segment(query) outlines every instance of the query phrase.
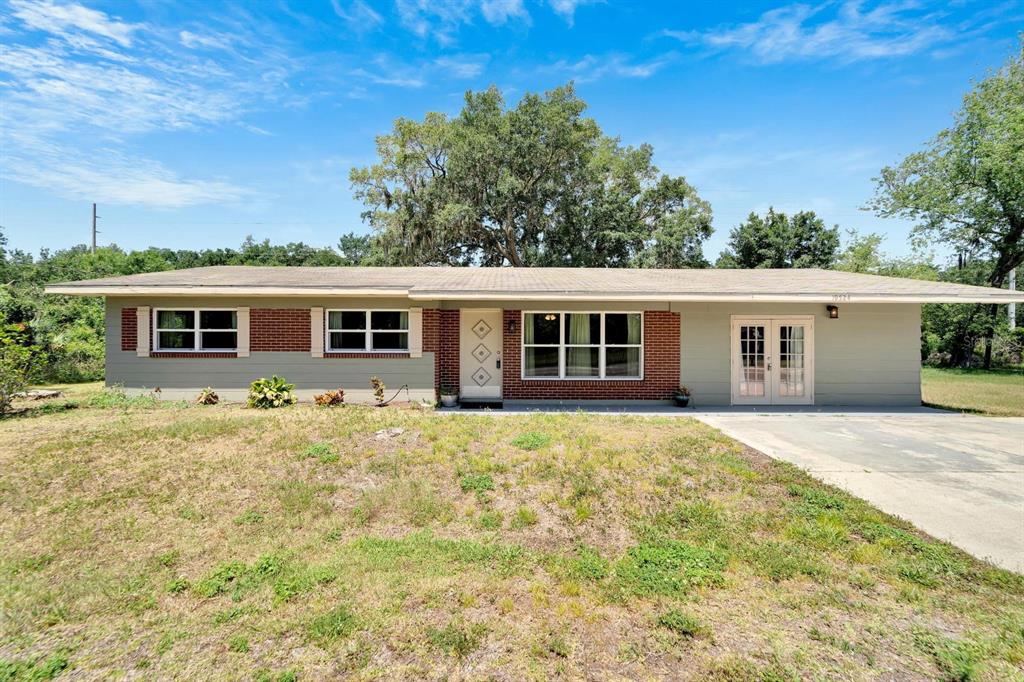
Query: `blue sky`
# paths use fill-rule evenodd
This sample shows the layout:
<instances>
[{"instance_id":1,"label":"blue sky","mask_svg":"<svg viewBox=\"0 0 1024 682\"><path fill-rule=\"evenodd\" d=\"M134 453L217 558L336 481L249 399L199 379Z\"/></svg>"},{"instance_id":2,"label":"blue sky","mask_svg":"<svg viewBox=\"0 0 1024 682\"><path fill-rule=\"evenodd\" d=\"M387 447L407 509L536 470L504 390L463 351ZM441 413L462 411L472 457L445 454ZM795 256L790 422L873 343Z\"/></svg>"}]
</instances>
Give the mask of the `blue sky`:
<instances>
[{"instance_id":1,"label":"blue sky","mask_svg":"<svg viewBox=\"0 0 1024 682\"><path fill-rule=\"evenodd\" d=\"M952 2L703 3L559 0L303 0L234 3L145 0L137 4L95 1L10 0L0 3L0 218L12 246L28 249L60 248L87 241L91 201L100 203L100 241L134 249L152 245L180 248L235 246L246 236L332 245L343 231L365 231L347 180L349 168L374 162L374 135L388 131L395 117L421 118L426 111L458 112L465 90L497 85L513 103L526 91L539 91L573 80L602 129L629 144L652 143L661 170L685 176L714 207L716 233L704 250L714 260L732 228L751 211L812 209L840 227L887 233L886 250L906 254L908 225L859 210L873 193L872 177L948 125L969 83L1006 61L1024 24L1024 2Z\"/></svg>"}]
</instances>

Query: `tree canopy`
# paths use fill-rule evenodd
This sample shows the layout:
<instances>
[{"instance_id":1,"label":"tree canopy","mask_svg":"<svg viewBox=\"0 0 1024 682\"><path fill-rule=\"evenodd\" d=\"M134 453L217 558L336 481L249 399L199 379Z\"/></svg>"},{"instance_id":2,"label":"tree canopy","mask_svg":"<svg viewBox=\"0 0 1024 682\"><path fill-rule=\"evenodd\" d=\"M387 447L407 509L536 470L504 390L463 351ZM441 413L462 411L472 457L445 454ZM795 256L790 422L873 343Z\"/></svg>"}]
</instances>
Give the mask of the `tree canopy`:
<instances>
[{"instance_id":1,"label":"tree canopy","mask_svg":"<svg viewBox=\"0 0 1024 682\"><path fill-rule=\"evenodd\" d=\"M1024 46L1022 42L1021 49L999 70L980 82L966 95L951 127L940 132L921 151L909 155L897 166L883 168L876 182L876 195L870 206L882 217L897 216L915 220L917 236L940 240L971 256L991 259L991 269L984 281L995 287L1003 286L1010 271L1024 262L1024 100Z\"/></svg>"},{"instance_id":2,"label":"tree canopy","mask_svg":"<svg viewBox=\"0 0 1024 682\"><path fill-rule=\"evenodd\" d=\"M466 94L464 107L456 118L429 112L422 121L398 119L390 133L377 137L378 163L351 171L350 177L356 196L368 207L363 216L375 230L386 261L399 264L628 267L667 267L706 266L700 244L711 235L711 208L683 178L663 174L652 164L653 150L649 145L623 146L618 139L606 136L594 120L584 116L586 106L569 84L541 95L528 93L513 107L508 107L497 88Z\"/></svg>"},{"instance_id":3,"label":"tree canopy","mask_svg":"<svg viewBox=\"0 0 1024 682\"><path fill-rule=\"evenodd\" d=\"M824 222L812 211L803 211L790 216L770 208L764 217L752 212L745 221L731 231L727 249L721 253L715 267L724 268L806 268L811 267L830 268L835 264L839 248L839 227L827 228Z\"/></svg>"}]
</instances>

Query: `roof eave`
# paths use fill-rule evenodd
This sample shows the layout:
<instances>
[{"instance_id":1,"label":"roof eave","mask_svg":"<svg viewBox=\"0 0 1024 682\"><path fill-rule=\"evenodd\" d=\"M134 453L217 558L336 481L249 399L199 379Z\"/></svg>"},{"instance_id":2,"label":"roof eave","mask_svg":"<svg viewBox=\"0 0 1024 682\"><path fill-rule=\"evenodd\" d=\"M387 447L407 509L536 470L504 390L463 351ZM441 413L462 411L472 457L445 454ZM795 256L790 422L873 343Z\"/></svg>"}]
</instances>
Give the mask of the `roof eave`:
<instances>
[{"instance_id":1,"label":"roof eave","mask_svg":"<svg viewBox=\"0 0 1024 682\"><path fill-rule=\"evenodd\" d=\"M800 293L743 293L585 292L573 291L547 292L414 290L393 288L234 286L204 286L86 285L56 284L44 288L46 294L78 296L182 296L309 297L406 297L414 301L445 299L455 300L595 301L730 302L791 303L795 302L837 304L848 303L985 303L989 304L1024 303L1024 292L999 294L940 294Z\"/></svg>"}]
</instances>

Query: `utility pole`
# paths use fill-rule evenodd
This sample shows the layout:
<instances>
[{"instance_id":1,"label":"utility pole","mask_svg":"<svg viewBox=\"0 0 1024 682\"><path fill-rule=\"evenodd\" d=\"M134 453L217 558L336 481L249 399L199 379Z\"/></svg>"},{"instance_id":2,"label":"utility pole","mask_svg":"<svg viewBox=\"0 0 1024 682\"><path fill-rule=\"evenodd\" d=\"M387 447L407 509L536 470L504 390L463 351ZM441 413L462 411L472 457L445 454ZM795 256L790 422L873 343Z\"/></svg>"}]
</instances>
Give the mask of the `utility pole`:
<instances>
[{"instance_id":1,"label":"utility pole","mask_svg":"<svg viewBox=\"0 0 1024 682\"><path fill-rule=\"evenodd\" d=\"M1011 302L1008 306L1008 316L1009 328L1012 330L1016 328L1016 303ZM1016 269L1012 269L1009 274L1009 291L1016 291Z\"/></svg>"},{"instance_id":2,"label":"utility pole","mask_svg":"<svg viewBox=\"0 0 1024 682\"><path fill-rule=\"evenodd\" d=\"M92 203L92 219L91 242L91 253L95 253L97 245L97 220L99 217L97 214L97 203Z\"/></svg>"}]
</instances>

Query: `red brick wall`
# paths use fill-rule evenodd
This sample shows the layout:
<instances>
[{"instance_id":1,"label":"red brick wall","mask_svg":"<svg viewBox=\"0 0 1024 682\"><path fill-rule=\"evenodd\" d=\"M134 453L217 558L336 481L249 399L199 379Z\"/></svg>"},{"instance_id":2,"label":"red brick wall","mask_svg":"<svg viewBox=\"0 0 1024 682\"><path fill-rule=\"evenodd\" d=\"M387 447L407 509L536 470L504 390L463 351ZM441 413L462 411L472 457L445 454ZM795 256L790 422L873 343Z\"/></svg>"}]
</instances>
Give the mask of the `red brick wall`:
<instances>
[{"instance_id":1,"label":"red brick wall","mask_svg":"<svg viewBox=\"0 0 1024 682\"><path fill-rule=\"evenodd\" d=\"M435 311L424 311L424 350L435 350L435 384L438 389L444 384L460 388L460 310L437 310ZM436 313L437 317L437 348L427 348L427 312Z\"/></svg>"},{"instance_id":2,"label":"red brick wall","mask_svg":"<svg viewBox=\"0 0 1024 682\"><path fill-rule=\"evenodd\" d=\"M121 351L135 351L137 344L137 309L133 307L121 308Z\"/></svg>"},{"instance_id":3,"label":"red brick wall","mask_svg":"<svg viewBox=\"0 0 1024 682\"><path fill-rule=\"evenodd\" d=\"M508 331L511 322L515 323L515 332L505 331L503 343L503 395L505 399L538 399L584 400L591 399L616 400L669 400L680 381L680 314L666 311L648 311L644 313L643 380L521 380L521 312L517 310L504 310L504 327Z\"/></svg>"},{"instance_id":4,"label":"red brick wall","mask_svg":"<svg viewBox=\"0 0 1024 682\"><path fill-rule=\"evenodd\" d=\"M270 352L279 351L310 352L311 346L311 324L309 308L272 309L250 308L250 352Z\"/></svg>"}]
</instances>

